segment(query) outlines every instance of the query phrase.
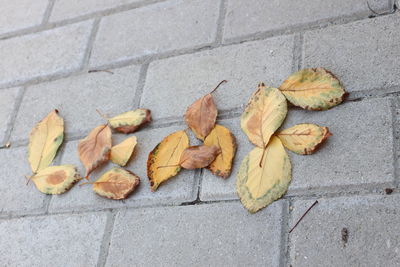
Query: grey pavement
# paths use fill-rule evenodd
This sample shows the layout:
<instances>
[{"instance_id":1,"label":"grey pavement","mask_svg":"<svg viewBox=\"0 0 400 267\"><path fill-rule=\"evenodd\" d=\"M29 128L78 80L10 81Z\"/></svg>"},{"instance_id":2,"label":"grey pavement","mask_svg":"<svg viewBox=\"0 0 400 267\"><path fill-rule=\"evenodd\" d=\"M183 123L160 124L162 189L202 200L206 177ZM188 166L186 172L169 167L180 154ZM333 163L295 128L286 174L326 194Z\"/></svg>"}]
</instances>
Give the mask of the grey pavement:
<instances>
[{"instance_id":1,"label":"grey pavement","mask_svg":"<svg viewBox=\"0 0 400 267\"><path fill-rule=\"evenodd\" d=\"M399 158L400 154L400 16L393 0L369 0L370 6L380 15L372 14L364 0L304 0L298 1L280 0L43 0L0 0L0 266L306 266L400 266ZM293 167L293 178L286 195L253 216L242 207L235 190L236 175L241 161L253 146L240 128L240 114L259 81L277 87L293 72L307 67L325 67L337 75L350 95L343 104L328 111L314 112L291 107L283 128L306 122L327 126L333 134L316 154L304 156L289 153ZM84 169L77 156L77 144L90 130L105 121L95 110L111 116L139 107L151 109L154 121L136 133L138 144L127 168L141 178L141 185L128 199L120 201L106 199L94 194L90 185L76 186L63 195L50 196L40 193L32 183L26 185L25 175L31 174L27 158L27 145L31 128L51 110L57 108L65 121L65 140L54 164L75 164L83 175ZM236 136L238 147L231 176L225 180L211 174L208 170L184 171L160 186L156 192L151 192L146 172L147 154L168 134L186 128L182 116L189 104L208 92L223 79L229 80L213 94L220 112L217 123L228 127ZM291 228L316 199L320 201L289 234ZM114 165L109 163L92 173L93 180ZM115 133L112 143L117 144L128 136ZM191 134L190 143L195 145L200 143Z\"/></svg>"}]
</instances>

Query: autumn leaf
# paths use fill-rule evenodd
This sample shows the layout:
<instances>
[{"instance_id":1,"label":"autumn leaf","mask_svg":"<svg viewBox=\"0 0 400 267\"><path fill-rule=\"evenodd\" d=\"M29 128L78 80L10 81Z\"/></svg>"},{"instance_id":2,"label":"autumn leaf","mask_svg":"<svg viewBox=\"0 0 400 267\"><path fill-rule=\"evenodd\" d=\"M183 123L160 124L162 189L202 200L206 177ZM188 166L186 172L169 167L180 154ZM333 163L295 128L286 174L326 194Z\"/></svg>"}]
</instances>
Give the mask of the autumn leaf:
<instances>
[{"instance_id":1,"label":"autumn leaf","mask_svg":"<svg viewBox=\"0 0 400 267\"><path fill-rule=\"evenodd\" d=\"M214 161L217 155L221 153L221 149L215 145L211 146L202 145L198 146L192 146L185 149L182 154L179 164L182 167L186 169L193 169L202 168L207 166Z\"/></svg>"},{"instance_id":2,"label":"autumn leaf","mask_svg":"<svg viewBox=\"0 0 400 267\"><path fill-rule=\"evenodd\" d=\"M241 127L252 143L261 148L265 148L268 143L270 138L281 125L285 118L287 113L287 103L285 98L281 92L278 89L270 87L265 87L264 83L260 83L258 86L258 90L253 94L241 117Z\"/></svg>"},{"instance_id":3,"label":"autumn leaf","mask_svg":"<svg viewBox=\"0 0 400 267\"><path fill-rule=\"evenodd\" d=\"M204 142L205 145L210 146L215 145L221 149L221 153L217 155L215 159L207 168L214 174L221 177L226 178L230 175L232 167L232 162L235 155L237 146L236 144L236 140L233 134L225 127L217 124L211 132L206 138Z\"/></svg>"},{"instance_id":4,"label":"autumn leaf","mask_svg":"<svg viewBox=\"0 0 400 267\"><path fill-rule=\"evenodd\" d=\"M346 94L345 90L338 79L329 71L323 68L315 68L311 69L304 69L297 72L288 77L279 88L281 91L292 104L309 110L325 110L340 104L343 100Z\"/></svg>"},{"instance_id":5,"label":"autumn leaf","mask_svg":"<svg viewBox=\"0 0 400 267\"><path fill-rule=\"evenodd\" d=\"M30 136L28 151L28 160L30 164L32 170L34 174L43 169L49 166L53 160L56 154L59 147L63 141L64 133L64 122L62 118L58 115L58 110L54 110L51 112L32 129Z\"/></svg>"},{"instance_id":6,"label":"autumn leaf","mask_svg":"<svg viewBox=\"0 0 400 267\"><path fill-rule=\"evenodd\" d=\"M60 166L52 166L42 169L31 177L30 178L35 184L38 190L46 194L61 194L65 192L73 186L77 181L82 180L78 172L76 167L72 165L62 165Z\"/></svg>"},{"instance_id":7,"label":"autumn leaf","mask_svg":"<svg viewBox=\"0 0 400 267\"><path fill-rule=\"evenodd\" d=\"M176 175L180 171L181 167L179 165L181 156L183 152L189 145L189 139L185 131L178 131L171 134L165 138L150 152L147 163L147 175L150 181L151 190L155 191L161 183ZM164 167L166 166L173 166L171 167Z\"/></svg>"},{"instance_id":8,"label":"autumn leaf","mask_svg":"<svg viewBox=\"0 0 400 267\"><path fill-rule=\"evenodd\" d=\"M151 121L151 111L147 109L137 109L135 110L126 112L116 116L108 119L109 124L112 128L118 132L124 133L126 134L135 132L138 128L147 123Z\"/></svg>"},{"instance_id":9,"label":"autumn leaf","mask_svg":"<svg viewBox=\"0 0 400 267\"><path fill-rule=\"evenodd\" d=\"M186 112L185 116L185 120L187 124L195 134L197 138L203 140L210 133L213 128L215 124L218 112L213 98L211 94L223 83L227 81L223 80L208 94L195 101L192 105L189 106Z\"/></svg>"},{"instance_id":10,"label":"autumn leaf","mask_svg":"<svg viewBox=\"0 0 400 267\"><path fill-rule=\"evenodd\" d=\"M312 154L328 137L332 135L327 127L323 127L313 124L299 124L284 130L276 134L280 139L285 147L292 151L296 153L305 155Z\"/></svg>"},{"instance_id":11,"label":"autumn leaf","mask_svg":"<svg viewBox=\"0 0 400 267\"><path fill-rule=\"evenodd\" d=\"M140 183L140 178L136 175L129 171L121 168L114 167L110 170L104 173L97 181L93 183L93 190L101 196L112 199L118 200L127 198L137 187Z\"/></svg>"},{"instance_id":12,"label":"autumn leaf","mask_svg":"<svg viewBox=\"0 0 400 267\"><path fill-rule=\"evenodd\" d=\"M125 166L126 164L129 160L132 155L132 154L137 143L137 137L133 136L126 139L119 144L112 147L111 149L111 153L110 158L112 162L121 166Z\"/></svg>"},{"instance_id":13,"label":"autumn leaf","mask_svg":"<svg viewBox=\"0 0 400 267\"><path fill-rule=\"evenodd\" d=\"M274 201L280 198L286 192L291 180L291 164L288 156L279 138L272 136L265 152L262 148L256 147L245 157L241 164L238 174L236 184L238 194L243 205L252 213L256 212L272 203ZM262 160L261 168L259 163L261 158Z\"/></svg>"},{"instance_id":14,"label":"autumn leaf","mask_svg":"<svg viewBox=\"0 0 400 267\"><path fill-rule=\"evenodd\" d=\"M111 144L111 128L107 125L100 125L92 130L87 137L81 140L78 146L78 153L81 161L86 169L86 178L88 178L88 175L96 168L102 164L109 160L110 156Z\"/></svg>"}]
</instances>

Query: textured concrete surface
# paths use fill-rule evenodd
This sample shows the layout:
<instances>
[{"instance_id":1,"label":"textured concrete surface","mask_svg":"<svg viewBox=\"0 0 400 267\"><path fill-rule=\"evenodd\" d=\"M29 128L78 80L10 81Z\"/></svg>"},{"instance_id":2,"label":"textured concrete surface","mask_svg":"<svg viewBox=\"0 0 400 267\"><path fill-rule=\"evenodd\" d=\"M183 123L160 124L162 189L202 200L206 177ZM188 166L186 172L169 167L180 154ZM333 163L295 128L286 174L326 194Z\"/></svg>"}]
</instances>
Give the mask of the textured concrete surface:
<instances>
[{"instance_id":1,"label":"textured concrete surface","mask_svg":"<svg viewBox=\"0 0 400 267\"><path fill-rule=\"evenodd\" d=\"M291 265L297 266L400 266L400 238L398 220L400 211L398 206L399 196L395 196L379 196L345 197L330 199L320 199L318 204L311 210L294 231L290 235L290 243ZM292 225L314 201L300 200L293 203ZM347 243L342 239L342 228L347 228Z\"/></svg>"},{"instance_id":2,"label":"textured concrete surface","mask_svg":"<svg viewBox=\"0 0 400 267\"><path fill-rule=\"evenodd\" d=\"M92 25L92 21L86 21L38 33L25 35L9 39L0 40L0 51L2 51L2 59L0 63L0 85L10 83L19 83L39 77L65 73L77 70L81 67L90 33Z\"/></svg>"},{"instance_id":3,"label":"textured concrete surface","mask_svg":"<svg viewBox=\"0 0 400 267\"><path fill-rule=\"evenodd\" d=\"M112 234L109 255L106 266L175 266L279 266L279 251L282 209L283 201L279 201L255 215L251 215L238 203L227 203L193 206L161 208L155 208L144 210L140 209L128 212L123 211L118 214L115 221L115 229ZM137 226L132 229L131 224Z\"/></svg>"},{"instance_id":4,"label":"textured concrete surface","mask_svg":"<svg viewBox=\"0 0 400 267\"><path fill-rule=\"evenodd\" d=\"M272 31L287 29L289 27L300 27L314 22L328 21L340 17L355 16L369 13L368 7L364 0L355 0L351 1L343 0L317 0L301 1L279 0L266 1L252 0L243 1L241 0L227 0L227 6L224 33L224 39L228 40L235 37L246 36ZM369 1L372 8L377 11L387 11L389 8L387 1L382 1L377 0L373 1Z\"/></svg>"},{"instance_id":5,"label":"textured concrete surface","mask_svg":"<svg viewBox=\"0 0 400 267\"><path fill-rule=\"evenodd\" d=\"M380 18L359 21L347 24L314 31L307 32L304 36L304 50L303 55L304 67L324 66L338 76L348 91L355 91L377 89L400 85L398 78L400 74L400 68L395 59L400 57L400 30L398 26L400 15L397 13L392 15Z\"/></svg>"},{"instance_id":6,"label":"textured concrete surface","mask_svg":"<svg viewBox=\"0 0 400 267\"><path fill-rule=\"evenodd\" d=\"M373 9L383 13L372 18L365 0L338 1L188 0L72 0L0 1L0 265L9 266L245 266L400 266L398 224L400 148L400 92L398 59L400 55L400 16L392 0L369 1ZM243 158L253 147L240 128L240 114L259 81L277 87L293 72L306 67L326 67L336 74L350 94L345 103L328 111L313 112L291 107L282 129L304 121L328 126L333 134L315 155L301 156L289 152L292 164L293 180L285 197L252 216L241 205L235 189L237 171ZM27 159L27 145L31 128L55 107L65 119L65 140L53 164L75 164L82 175L84 171L77 154L77 144L92 128L105 122L95 109L110 117L138 107L152 109L153 122L136 133L138 144L126 168L142 178L137 191L124 201L115 201L102 198L93 192L91 185L77 185L61 196L45 196L32 183L26 184L26 178L31 172ZM146 170L147 155L167 134L187 128L182 117L188 105L211 90L223 79L229 80L213 94L219 110L218 123L228 127L236 136L238 148L231 176L225 180L212 175L208 170L182 171L154 192L150 191ZM290 235L288 230L316 199L320 201ZM92 172L93 181L114 165L109 163ZM112 143L117 144L128 136L114 133ZM348 229L347 244L342 239L341 230ZM191 135L191 145L201 144ZM385 189L393 189L392 194L385 194ZM3 146L10 141L12 147Z\"/></svg>"},{"instance_id":7,"label":"textured concrete surface","mask_svg":"<svg viewBox=\"0 0 400 267\"><path fill-rule=\"evenodd\" d=\"M42 83L27 87L17 116L14 129L12 135L12 140L23 140L27 138L32 127L53 109L58 109L65 122L66 133L70 136L85 135L93 128L98 125L106 122L96 111L97 108L104 114L114 116L131 109L133 105L139 76L139 67L135 66L130 66L111 70L113 74L106 72L87 73L62 79L47 83Z\"/></svg>"},{"instance_id":8,"label":"textured concrete surface","mask_svg":"<svg viewBox=\"0 0 400 267\"><path fill-rule=\"evenodd\" d=\"M120 61L133 58L181 49L207 45L214 41L216 36L219 1L209 0L198 1L190 0L186 1L180 0L172 0L142 8L120 13L106 17L101 21L98 32L91 59L91 65L101 65L116 61Z\"/></svg>"},{"instance_id":9,"label":"textured concrete surface","mask_svg":"<svg viewBox=\"0 0 400 267\"><path fill-rule=\"evenodd\" d=\"M102 11L106 11L111 9L116 8L133 3L139 2L142 0L88 0L84 1L76 0L55 0L54 6L49 20L51 22L76 18L74 17L82 16Z\"/></svg>"},{"instance_id":10,"label":"textured concrete surface","mask_svg":"<svg viewBox=\"0 0 400 267\"><path fill-rule=\"evenodd\" d=\"M252 42L200 52L193 54L170 58L154 62L150 64L141 103L145 106L152 106L155 112L155 118L172 117L182 116L191 103L209 92L223 79L229 81L213 94L219 109L226 110L243 106L257 86L259 81L278 87L291 72L293 52L293 36L284 36L263 41ZM171 105L162 105L167 97Z\"/></svg>"},{"instance_id":11,"label":"textured concrete surface","mask_svg":"<svg viewBox=\"0 0 400 267\"><path fill-rule=\"evenodd\" d=\"M7 138L8 129L10 128L13 123L12 118L13 112L16 107L17 103L18 97L21 93L22 88L8 88L10 89L1 90L0 93L0 98L2 101L2 103L8 103L6 104L0 105L0 147L6 143L5 139Z\"/></svg>"},{"instance_id":12,"label":"textured concrete surface","mask_svg":"<svg viewBox=\"0 0 400 267\"><path fill-rule=\"evenodd\" d=\"M0 233L2 237L0 244L0 262L5 266L95 266L99 257L101 240L105 229L106 221L106 215L101 213L93 213L82 215L66 215L44 216L14 219L6 221L0 221Z\"/></svg>"},{"instance_id":13,"label":"textured concrete surface","mask_svg":"<svg viewBox=\"0 0 400 267\"><path fill-rule=\"evenodd\" d=\"M34 1L26 0L17 0L13 1L1 0L0 3L0 34L20 30L26 28L33 27L41 24L49 1L47 0L38 0Z\"/></svg>"}]
</instances>

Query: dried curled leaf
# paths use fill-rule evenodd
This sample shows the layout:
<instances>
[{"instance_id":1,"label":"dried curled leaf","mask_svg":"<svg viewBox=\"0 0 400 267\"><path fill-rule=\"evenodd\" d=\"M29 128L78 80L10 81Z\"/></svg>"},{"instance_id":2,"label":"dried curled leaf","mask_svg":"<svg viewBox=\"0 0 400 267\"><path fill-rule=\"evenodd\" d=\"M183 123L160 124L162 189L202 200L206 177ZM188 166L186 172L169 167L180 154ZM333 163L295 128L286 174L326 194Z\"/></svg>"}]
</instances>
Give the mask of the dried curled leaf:
<instances>
[{"instance_id":1,"label":"dried curled leaf","mask_svg":"<svg viewBox=\"0 0 400 267\"><path fill-rule=\"evenodd\" d=\"M133 136L126 139L119 144L112 147L111 150L110 158L112 162L121 166L125 166L126 164L129 160L132 155L132 154L137 143L137 137Z\"/></svg>"},{"instance_id":2,"label":"dried curled leaf","mask_svg":"<svg viewBox=\"0 0 400 267\"><path fill-rule=\"evenodd\" d=\"M305 155L312 154L328 137L332 135L327 127L323 127L313 124L299 124L284 130L278 133L277 135L280 139L285 147L292 151L296 153Z\"/></svg>"},{"instance_id":3,"label":"dried curled leaf","mask_svg":"<svg viewBox=\"0 0 400 267\"><path fill-rule=\"evenodd\" d=\"M93 190L101 196L112 199L118 200L127 198L137 187L140 183L140 178L136 175L129 171L121 168L114 167L110 170L104 173L97 181L93 183Z\"/></svg>"},{"instance_id":4,"label":"dried curled leaf","mask_svg":"<svg viewBox=\"0 0 400 267\"><path fill-rule=\"evenodd\" d=\"M215 103L211 94L213 92L224 82L227 82L224 80L219 83L215 89L214 89L208 94L195 101L192 105L189 106L185 114L185 120L187 124L195 134L198 139L204 140L205 137L208 136L211 131L214 127L216 120L218 112Z\"/></svg>"},{"instance_id":5,"label":"dried curled leaf","mask_svg":"<svg viewBox=\"0 0 400 267\"><path fill-rule=\"evenodd\" d=\"M232 162L234 158L236 151L237 146L236 144L236 140L233 134L225 127L217 124L211 132L206 138L204 142L205 145L210 146L214 145L220 148L221 152L215 159L207 168L214 174L219 176L225 178L229 177L232 167Z\"/></svg>"},{"instance_id":6,"label":"dried curled leaf","mask_svg":"<svg viewBox=\"0 0 400 267\"><path fill-rule=\"evenodd\" d=\"M189 139L185 131L178 131L171 134L162 140L149 154L147 165L147 175L149 179L152 192L155 191L161 183L176 175L180 171L181 167L179 165L181 156L183 152L189 145Z\"/></svg>"},{"instance_id":7,"label":"dried curled leaf","mask_svg":"<svg viewBox=\"0 0 400 267\"><path fill-rule=\"evenodd\" d=\"M32 129L30 136L28 151L28 160L32 170L34 174L41 170L49 166L53 160L59 147L63 141L64 133L64 123L63 119L58 114L58 110L54 110L51 112Z\"/></svg>"},{"instance_id":8,"label":"dried curled leaf","mask_svg":"<svg viewBox=\"0 0 400 267\"><path fill-rule=\"evenodd\" d=\"M198 146L192 146L185 149L182 154L180 161L180 166L186 169L193 169L202 168L207 166L214 161L217 155L221 153L221 149L215 145L211 146L202 145Z\"/></svg>"},{"instance_id":9,"label":"dried curled leaf","mask_svg":"<svg viewBox=\"0 0 400 267\"><path fill-rule=\"evenodd\" d=\"M285 98L281 92L278 89L270 87L265 87L264 83L260 83L258 86L258 90L253 94L241 117L241 127L252 143L261 148L265 148L274 132L280 127L286 116L287 112L287 103Z\"/></svg>"},{"instance_id":10,"label":"dried curled leaf","mask_svg":"<svg viewBox=\"0 0 400 267\"><path fill-rule=\"evenodd\" d=\"M279 88L281 91L292 104L309 110L325 110L335 106L342 102L346 93L339 80L329 71L323 68L314 68L312 69L304 69L297 72L288 77Z\"/></svg>"},{"instance_id":11,"label":"dried curled leaf","mask_svg":"<svg viewBox=\"0 0 400 267\"><path fill-rule=\"evenodd\" d=\"M126 134L135 132L138 128L145 124L151 121L151 111L147 109L137 109L135 110L126 112L109 119L108 120L110 126L117 131Z\"/></svg>"},{"instance_id":12,"label":"dried curled leaf","mask_svg":"<svg viewBox=\"0 0 400 267\"><path fill-rule=\"evenodd\" d=\"M87 137L80 141L78 148L78 153L81 161L86 169L86 178L88 178L88 175L96 168L102 164L109 160L110 156L111 144L111 135L112 135L110 127L107 125L100 125L92 130Z\"/></svg>"},{"instance_id":13,"label":"dried curled leaf","mask_svg":"<svg viewBox=\"0 0 400 267\"><path fill-rule=\"evenodd\" d=\"M238 174L236 184L238 194L243 205L252 213L256 212L272 203L274 201L280 198L286 192L291 180L291 164L288 156L279 138L273 136L265 150L257 147L252 150L244 159L241 164ZM261 167L259 165L261 159Z\"/></svg>"},{"instance_id":14,"label":"dried curled leaf","mask_svg":"<svg viewBox=\"0 0 400 267\"><path fill-rule=\"evenodd\" d=\"M46 194L61 194L65 192L71 188L77 181L82 180L78 172L76 167L72 165L63 165L59 166L52 166L42 169L37 173L30 178L35 184L38 190Z\"/></svg>"}]
</instances>

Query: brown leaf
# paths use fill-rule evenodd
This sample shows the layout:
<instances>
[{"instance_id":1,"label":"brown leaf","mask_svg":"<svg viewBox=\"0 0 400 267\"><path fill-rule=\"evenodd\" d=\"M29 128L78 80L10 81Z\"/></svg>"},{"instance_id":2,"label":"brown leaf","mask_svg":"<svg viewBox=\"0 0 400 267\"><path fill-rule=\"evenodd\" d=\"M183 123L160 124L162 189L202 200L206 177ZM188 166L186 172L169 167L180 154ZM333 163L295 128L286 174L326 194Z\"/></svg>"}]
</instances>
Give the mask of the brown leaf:
<instances>
[{"instance_id":1,"label":"brown leaf","mask_svg":"<svg viewBox=\"0 0 400 267\"><path fill-rule=\"evenodd\" d=\"M215 89L214 89L208 94L195 101L192 105L189 106L186 112L185 116L185 120L187 124L195 134L198 139L204 140L205 138L211 131L214 127L216 120L218 112L211 93L213 93L222 83L227 82L224 80L219 83Z\"/></svg>"},{"instance_id":2,"label":"brown leaf","mask_svg":"<svg viewBox=\"0 0 400 267\"><path fill-rule=\"evenodd\" d=\"M193 169L206 167L216 159L217 155L221 153L221 149L219 147L212 145L214 146L199 145L201 146L193 146L189 147L184 150L180 159L180 166L186 169Z\"/></svg>"},{"instance_id":3,"label":"brown leaf","mask_svg":"<svg viewBox=\"0 0 400 267\"><path fill-rule=\"evenodd\" d=\"M96 168L102 164L109 160L110 156L111 144L111 128L107 125L102 125L95 128L91 131L87 137L80 141L78 148L78 153L81 161L86 169L86 178L88 178L88 175Z\"/></svg>"}]
</instances>

